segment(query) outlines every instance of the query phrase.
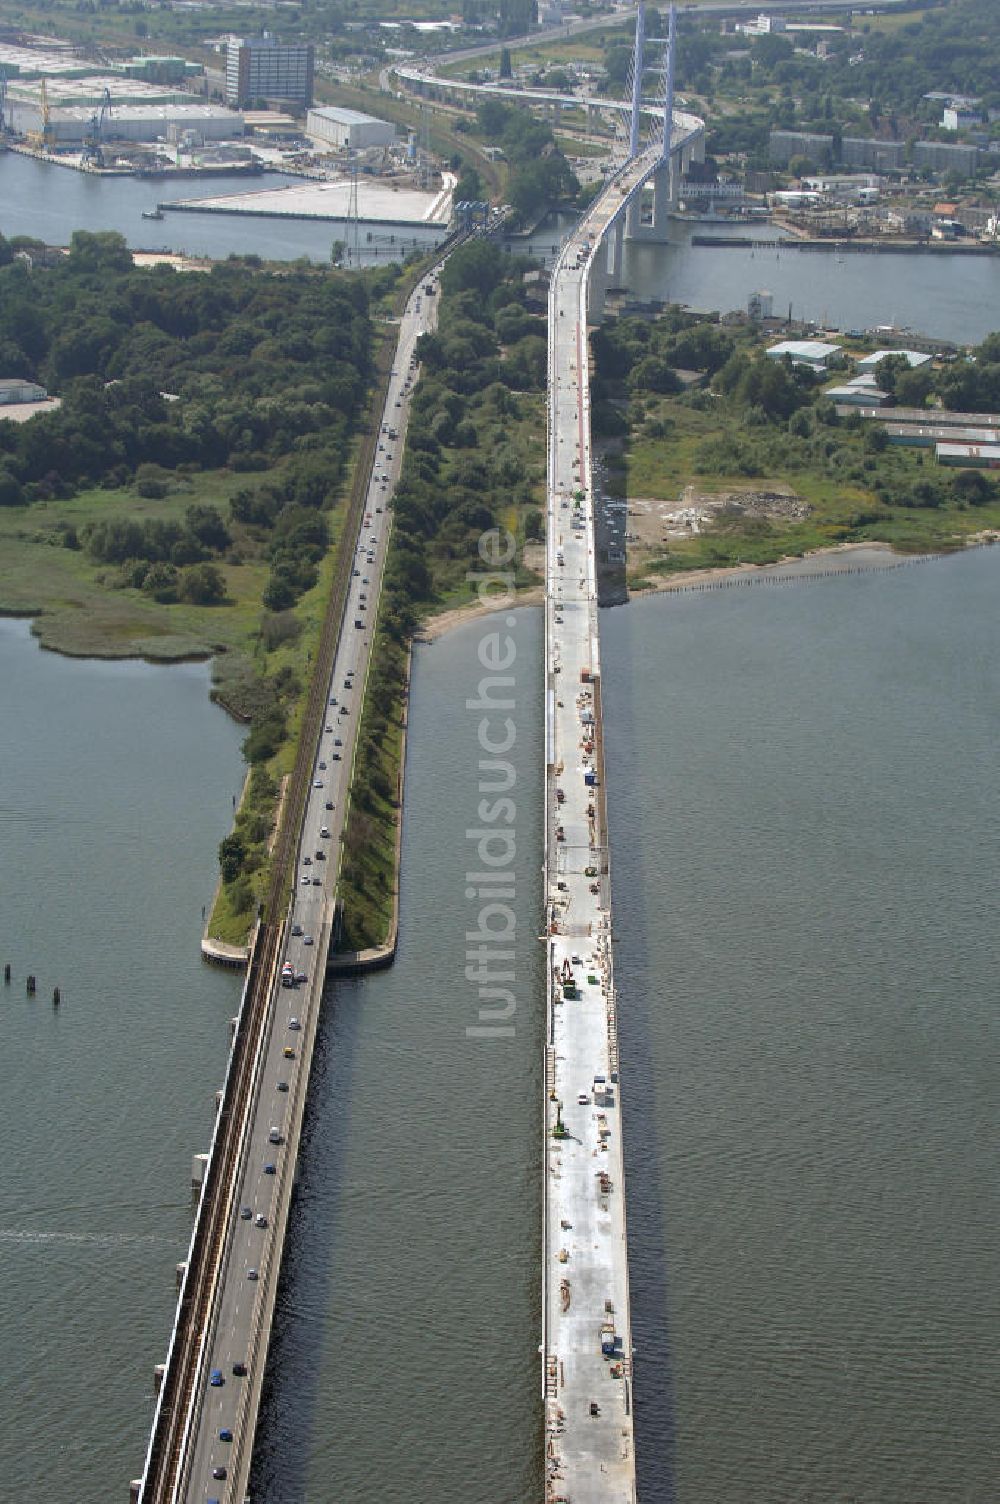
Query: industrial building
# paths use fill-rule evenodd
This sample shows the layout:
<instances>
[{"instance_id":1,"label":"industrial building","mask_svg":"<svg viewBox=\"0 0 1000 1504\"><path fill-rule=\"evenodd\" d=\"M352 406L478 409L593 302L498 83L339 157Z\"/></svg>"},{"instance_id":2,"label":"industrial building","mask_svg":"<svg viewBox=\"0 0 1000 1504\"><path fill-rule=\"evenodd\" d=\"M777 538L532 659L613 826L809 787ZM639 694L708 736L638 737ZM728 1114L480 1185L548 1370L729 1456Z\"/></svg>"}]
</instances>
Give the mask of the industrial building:
<instances>
[{"instance_id":1,"label":"industrial building","mask_svg":"<svg viewBox=\"0 0 1000 1504\"><path fill-rule=\"evenodd\" d=\"M43 78L56 79L83 77L94 72L94 64L79 57L70 47L60 48L53 38L51 49L36 48L2 42L0 46L0 71L9 80L17 79L28 80Z\"/></svg>"},{"instance_id":2,"label":"industrial building","mask_svg":"<svg viewBox=\"0 0 1000 1504\"><path fill-rule=\"evenodd\" d=\"M947 443L981 445L996 445L999 437L995 429L984 427L953 427L937 422L922 425L906 422L886 422L884 426L890 444L908 447L934 447L938 442Z\"/></svg>"},{"instance_id":3,"label":"industrial building","mask_svg":"<svg viewBox=\"0 0 1000 1504\"><path fill-rule=\"evenodd\" d=\"M84 79L60 80L55 83L8 83L5 115L10 129L16 133L45 140L46 145L71 149L82 144L92 134L94 118L104 110L100 133L103 141L148 142L189 130L202 140L229 140L244 134L243 116L183 91L113 76L100 75Z\"/></svg>"},{"instance_id":4,"label":"industrial building","mask_svg":"<svg viewBox=\"0 0 1000 1504\"><path fill-rule=\"evenodd\" d=\"M873 373L880 362L888 356L904 356L911 369L924 365L931 361L934 357L927 353L903 349L879 349L857 361L857 370L862 373Z\"/></svg>"},{"instance_id":5,"label":"industrial building","mask_svg":"<svg viewBox=\"0 0 1000 1504\"><path fill-rule=\"evenodd\" d=\"M769 158L774 163L787 165L793 157L802 156L817 164L833 160L833 135L822 135L803 132L775 129L770 132L769 143Z\"/></svg>"},{"instance_id":6,"label":"industrial building","mask_svg":"<svg viewBox=\"0 0 1000 1504\"><path fill-rule=\"evenodd\" d=\"M846 384L828 388L823 395L834 402L838 407L859 408L881 408L890 404L892 400L891 395L879 389L876 384L876 378L872 375L865 375L854 378Z\"/></svg>"},{"instance_id":7,"label":"industrial building","mask_svg":"<svg viewBox=\"0 0 1000 1504\"><path fill-rule=\"evenodd\" d=\"M923 408L898 407L893 409L892 417L894 424L899 425L905 424L920 425L929 423L950 428L972 426L986 429L997 430L994 442L1000 443L1000 414L952 411L940 408L929 409ZM875 412L861 411L861 417L872 417L879 416Z\"/></svg>"},{"instance_id":8,"label":"industrial building","mask_svg":"<svg viewBox=\"0 0 1000 1504\"><path fill-rule=\"evenodd\" d=\"M307 116L306 133L317 140L338 148L362 149L393 144L396 137L396 129L394 124L351 109L329 106L310 109Z\"/></svg>"},{"instance_id":9,"label":"industrial building","mask_svg":"<svg viewBox=\"0 0 1000 1504\"><path fill-rule=\"evenodd\" d=\"M1 378L0 383L0 405L27 403L41 401L47 398L47 392L45 388L25 378Z\"/></svg>"},{"instance_id":10,"label":"industrial building","mask_svg":"<svg viewBox=\"0 0 1000 1504\"><path fill-rule=\"evenodd\" d=\"M1000 444L980 444L938 443L935 447L937 461L942 465L996 469L1000 469Z\"/></svg>"},{"instance_id":11,"label":"industrial building","mask_svg":"<svg viewBox=\"0 0 1000 1504\"><path fill-rule=\"evenodd\" d=\"M886 141L875 138L857 138L844 136L841 143L840 161L843 165L872 170L877 172L898 171L905 166L905 144L901 142Z\"/></svg>"},{"instance_id":12,"label":"industrial building","mask_svg":"<svg viewBox=\"0 0 1000 1504\"><path fill-rule=\"evenodd\" d=\"M5 113L8 126L13 132L40 140L50 147L70 149L81 146L93 133L95 117L100 120L101 141L148 142L191 131L199 140L229 140L244 134L243 117L174 85L150 82L143 78L102 71L83 76L64 74L37 80L13 79L7 83Z\"/></svg>"},{"instance_id":13,"label":"industrial building","mask_svg":"<svg viewBox=\"0 0 1000 1504\"><path fill-rule=\"evenodd\" d=\"M938 172L955 171L964 174L970 174L975 171L978 163L979 151L975 145L947 144L936 142L916 142L914 146L914 163L916 167Z\"/></svg>"},{"instance_id":14,"label":"industrial building","mask_svg":"<svg viewBox=\"0 0 1000 1504\"><path fill-rule=\"evenodd\" d=\"M766 353L769 358L779 360L787 356L796 364L806 366L818 371L826 368L832 358L840 352L841 346L821 341L797 340L786 340L768 348Z\"/></svg>"},{"instance_id":15,"label":"industrial building","mask_svg":"<svg viewBox=\"0 0 1000 1504\"><path fill-rule=\"evenodd\" d=\"M312 104L314 79L314 47L310 44L279 44L266 32L263 36L250 38L230 37L227 44L226 65L226 100L232 106L242 106L260 100L280 100L307 108Z\"/></svg>"},{"instance_id":16,"label":"industrial building","mask_svg":"<svg viewBox=\"0 0 1000 1504\"><path fill-rule=\"evenodd\" d=\"M125 76L160 84L183 84L192 78L204 76L204 69L201 64L190 62L181 56L145 54L128 60L116 66L116 71L121 71Z\"/></svg>"}]
</instances>

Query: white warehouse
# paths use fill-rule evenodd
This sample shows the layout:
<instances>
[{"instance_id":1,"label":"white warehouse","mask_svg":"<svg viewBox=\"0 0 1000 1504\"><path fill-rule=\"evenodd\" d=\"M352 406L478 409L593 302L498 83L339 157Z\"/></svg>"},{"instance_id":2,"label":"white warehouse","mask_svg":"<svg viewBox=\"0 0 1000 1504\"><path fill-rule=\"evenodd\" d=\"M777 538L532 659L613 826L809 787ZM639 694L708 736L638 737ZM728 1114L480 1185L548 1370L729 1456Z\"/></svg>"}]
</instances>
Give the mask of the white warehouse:
<instances>
[{"instance_id":1,"label":"white warehouse","mask_svg":"<svg viewBox=\"0 0 1000 1504\"><path fill-rule=\"evenodd\" d=\"M307 135L327 144L340 148L362 149L393 144L397 131L393 124L354 110L332 106L311 108L307 113L306 131Z\"/></svg>"}]
</instances>

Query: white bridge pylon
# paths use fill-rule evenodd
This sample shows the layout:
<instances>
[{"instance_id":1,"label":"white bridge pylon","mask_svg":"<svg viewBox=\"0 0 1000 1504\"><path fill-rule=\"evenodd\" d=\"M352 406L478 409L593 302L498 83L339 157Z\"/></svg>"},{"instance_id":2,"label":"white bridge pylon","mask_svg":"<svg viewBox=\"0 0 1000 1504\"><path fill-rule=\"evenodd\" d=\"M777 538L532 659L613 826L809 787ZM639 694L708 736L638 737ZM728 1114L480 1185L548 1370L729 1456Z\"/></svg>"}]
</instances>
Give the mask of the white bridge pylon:
<instances>
[{"instance_id":1,"label":"white bridge pylon","mask_svg":"<svg viewBox=\"0 0 1000 1504\"><path fill-rule=\"evenodd\" d=\"M646 181L652 181L652 203L646 203L643 193L633 196L623 214L624 229L618 219L609 229L609 255L608 274L613 277L619 268L622 234L631 239L663 243L669 239L669 214L676 205L679 165L671 154L673 130L674 76L677 19L675 5L670 6L667 38L649 38L645 31L645 4L640 0L637 11L634 47L628 82L631 112L623 118L616 133L615 160L619 170L658 144L660 148ZM644 102L643 87L646 73L654 68L660 83L652 99ZM661 46L665 51L662 67L647 61L647 51Z\"/></svg>"}]
</instances>

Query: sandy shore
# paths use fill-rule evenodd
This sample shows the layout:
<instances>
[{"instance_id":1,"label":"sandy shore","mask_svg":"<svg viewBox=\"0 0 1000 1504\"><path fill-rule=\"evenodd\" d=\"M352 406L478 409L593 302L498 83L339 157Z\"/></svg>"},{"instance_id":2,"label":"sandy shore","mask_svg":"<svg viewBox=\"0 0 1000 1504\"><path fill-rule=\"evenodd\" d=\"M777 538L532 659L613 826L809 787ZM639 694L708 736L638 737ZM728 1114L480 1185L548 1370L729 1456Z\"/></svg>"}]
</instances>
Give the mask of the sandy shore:
<instances>
[{"instance_id":1,"label":"sandy shore","mask_svg":"<svg viewBox=\"0 0 1000 1504\"><path fill-rule=\"evenodd\" d=\"M673 591L704 589L730 582L751 583L762 578L774 577L793 578L825 577L831 574L890 568L940 558L938 554L901 554L894 552L890 544L877 542L859 542L832 545L800 557L790 557L769 565L758 566L752 564L691 571L669 576L647 575L647 585L629 591L632 598ZM489 607L478 602L441 612L423 622L415 640L430 644L462 624L502 609L510 609L510 603ZM517 593L516 607L541 605L544 601L544 587L540 585ZM967 548L1000 541L1000 535L987 530L966 539Z\"/></svg>"},{"instance_id":2,"label":"sandy shore","mask_svg":"<svg viewBox=\"0 0 1000 1504\"><path fill-rule=\"evenodd\" d=\"M509 600L495 606L477 602L444 611L425 620L414 638L418 642L429 643L438 639L454 628L474 619L512 608ZM517 592L513 607L539 606L544 603L544 586L539 585Z\"/></svg>"}]
</instances>

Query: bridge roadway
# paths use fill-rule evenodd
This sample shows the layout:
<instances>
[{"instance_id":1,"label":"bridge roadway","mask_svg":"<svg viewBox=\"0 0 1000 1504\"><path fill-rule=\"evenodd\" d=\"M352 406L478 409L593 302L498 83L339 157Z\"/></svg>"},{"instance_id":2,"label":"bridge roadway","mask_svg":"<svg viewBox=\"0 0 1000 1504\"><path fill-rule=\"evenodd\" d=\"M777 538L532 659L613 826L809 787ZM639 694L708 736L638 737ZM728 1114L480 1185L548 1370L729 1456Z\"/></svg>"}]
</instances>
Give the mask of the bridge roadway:
<instances>
[{"instance_id":1,"label":"bridge roadway","mask_svg":"<svg viewBox=\"0 0 1000 1504\"><path fill-rule=\"evenodd\" d=\"M545 1065L545 1189L543 1201L543 1373L547 1504L632 1504L635 1499L632 1366L617 1020L611 949L611 894L605 810L593 487L591 461L587 316L588 277L606 232L658 164L658 147L632 160L611 180L564 245L550 282L546 602L546 780L545 847L547 986ZM695 127L689 117L675 118L672 146L677 151Z\"/></svg>"},{"instance_id":2,"label":"bridge roadway","mask_svg":"<svg viewBox=\"0 0 1000 1504\"><path fill-rule=\"evenodd\" d=\"M264 1043L254 1071L253 1092L237 1173L220 1191L228 1200L228 1232L214 1278L210 1314L198 1337L197 1367L176 1457L151 1480L149 1454L139 1497L143 1504L204 1504L208 1500L244 1504L262 1383L326 969L343 828L390 523L389 502L399 474L414 371L411 367L418 336L436 326L438 269L434 269L411 296L400 322L398 344L369 485L364 522L356 546L349 594L327 694L327 711L318 749L297 854L294 896L275 959ZM279 969L285 958L305 980L291 988L280 985ZM149 1453L162 1417L158 1408ZM210 1382L215 1369L223 1382Z\"/></svg>"}]
</instances>

